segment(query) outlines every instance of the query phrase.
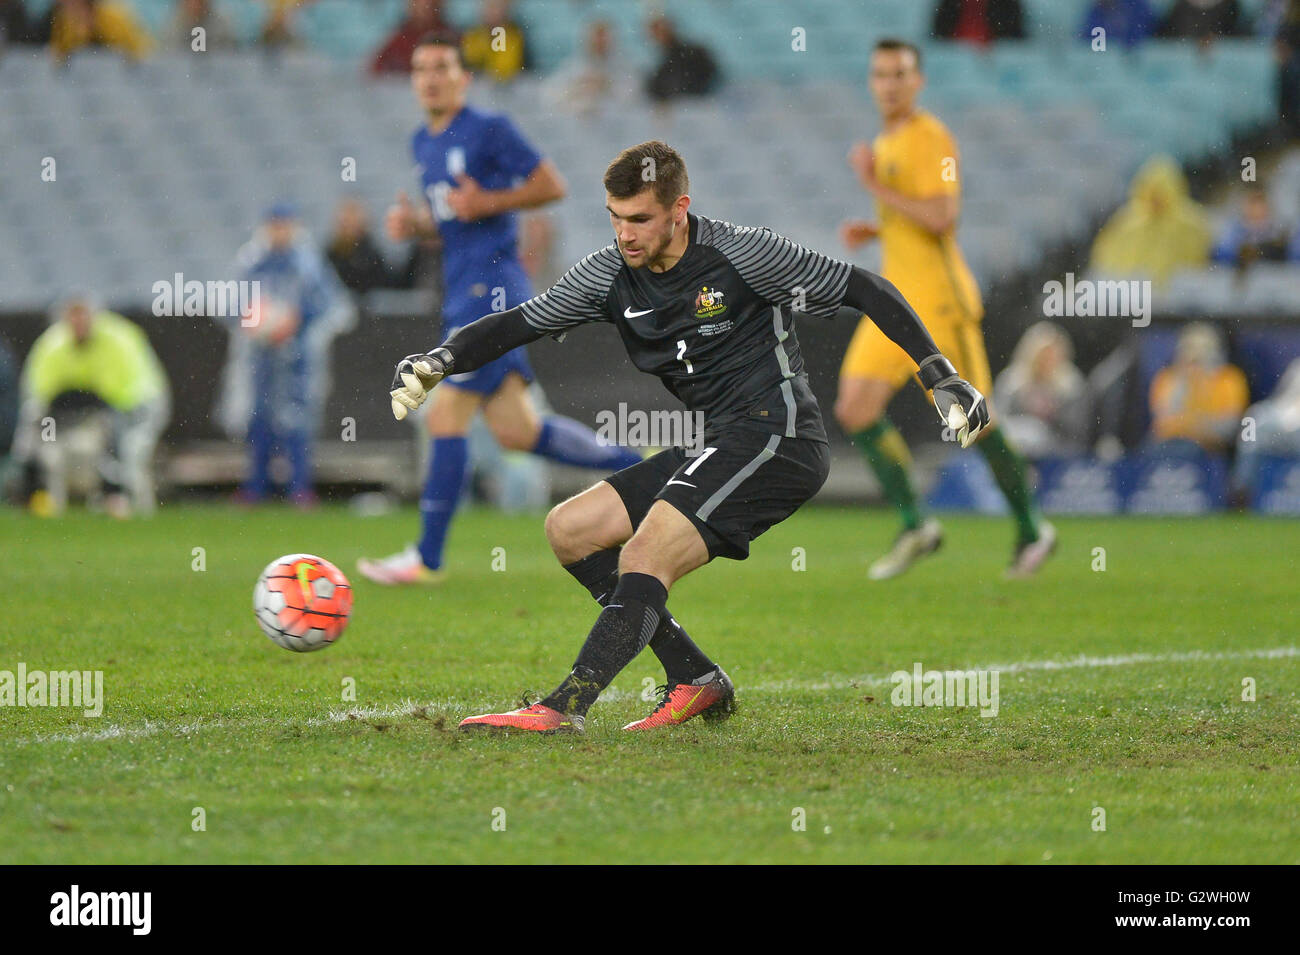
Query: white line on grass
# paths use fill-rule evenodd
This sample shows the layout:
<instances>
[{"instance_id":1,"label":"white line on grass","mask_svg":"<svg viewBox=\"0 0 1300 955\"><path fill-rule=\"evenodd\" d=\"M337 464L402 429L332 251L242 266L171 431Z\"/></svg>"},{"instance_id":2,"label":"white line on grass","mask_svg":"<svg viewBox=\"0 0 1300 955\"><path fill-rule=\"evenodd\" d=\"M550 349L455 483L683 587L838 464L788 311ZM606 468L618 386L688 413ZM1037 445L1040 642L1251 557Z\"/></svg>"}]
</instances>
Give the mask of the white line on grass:
<instances>
[{"instance_id":1,"label":"white line on grass","mask_svg":"<svg viewBox=\"0 0 1300 955\"><path fill-rule=\"evenodd\" d=\"M1206 662L1246 659L1280 659L1300 656L1300 647L1288 646L1278 648L1223 652L1189 651L1160 654L1139 653L1122 655L1098 656L1081 655L1063 660L1045 660L987 664L969 669L1014 673L1040 671L1053 671L1080 668L1107 668L1144 664ZM852 688L858 686L877 686L892 683L892 675L866 675L857 677L835 677L819 682L795 681L775 681L744 688L749 692L776 692L793 690L822 691Z\"/></svg>"},{"instance_id":2,"label":"white line on grass","mask_svg":"<svg viewBox=\"0 0 1300 955\"><path fill-rule=\"evenodd\" d=\"M150 720L135 726L112 725L102 728L42 734L11 740L11 745L21 746L48 743L73 743L140 739L164 733L175 736L187 736L213 729L282 726L290 725L316 727L342 722L393 719L418 715L428 718L459 710L463 704L451 701L434 701L423 703L408 700L398 706L369 706L330 711L322 716L288 720L265 717L234 719L219 718L175 725ZM1274 648L1223 652L1189 651L1160 654L1144 653L1103 656L1082 655L1062 660L1044 660L982 665L971 669L1016 673L1118 667L1148 664L1193 663L1251 659L1279 659L1300 657L1300 647L1286 646ZM852 677L835 676L823 681L773 681L738 687L737 692L743 695L797 691L818 692L885 685L891 682L891 676L875 674ZM639 693L608 689L601 696L601 702L639 699Z\"/></svg>"},{"instance_id":3,"label":"white line on grass","mask_svg":"<svg viewBox=\"0 0 1300 955\"><path fill-rule=\"evenodd\" d=\"M24 745L61 742L68 743L139 739L165 733L175 736L187 736L208 730L223 728L282 727L289 725L311 727L317 727L339 722L390 719L419 715L432 719L437 718L439 708L449 710L458 705L449 701L418 703L409 699L397 707L370 706L328 711L326 715L288 720L266 717L257 717L234 719L218 718L183 724L171 725L164 722L150 721L134 726L111 725L101 729L68 731L36 735L12 741L14 745Z\"/></svg>"}]
</instances>

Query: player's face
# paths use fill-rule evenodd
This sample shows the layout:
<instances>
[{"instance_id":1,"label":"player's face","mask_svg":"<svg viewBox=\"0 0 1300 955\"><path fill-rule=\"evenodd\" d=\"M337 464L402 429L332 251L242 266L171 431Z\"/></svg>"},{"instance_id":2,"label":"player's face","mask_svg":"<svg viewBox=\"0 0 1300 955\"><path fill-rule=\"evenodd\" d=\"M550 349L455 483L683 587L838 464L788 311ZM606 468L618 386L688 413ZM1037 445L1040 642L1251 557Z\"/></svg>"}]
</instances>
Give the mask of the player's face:
<instances>
[{"instance_id":1,"label":"player's face","mask_svg":"<svg viewBox=\"0 0 1300 955\"><path fill-rule=\"evenodd\" d=\"M1268 199L1263 194L1251 194L1246 201L1243 211L1243 217L1246 223L1251 226L1260 227L1267 225L1271 217Z\"/></svg>"},{"instance_id":2,"label":"player's face","mask_svg":"<svg viewBox=\"0 0 1300 955\"><path fill-rule=\"evenodd\" d=\"M905 114L910 111L924 83L923 76L917 66L915 55L911 50L878 50L872 54L869 76L869 89L880 113L885 118Z\"/></svg>"},{"instance_id":3,"label":"player's face","mask_svg":"<svg viewBox=\"0 0 1300 955\"><path fill-rule=\"evenodd\" d=\"M677 227L684 224L686 207L690 200L682 196L671 207L665 207L659 203L651 187L630 198L618 199L607 194L607 208L621 255L630 267L639 268L656 262L673 239Z\"/></svg>"},{"instance_id":4,"label":"player's face","mask_svg":"<svg viewBox=\"0 0 1300 955\"><path fill-rule=\"evenodd\" d=\"M450 46L438 45L423 45L415 49L412 58L411 83L417 100L425 111L431 114L441 114L459 109L463 104L469 76L462 66L458 51Z\"/></svg>"},{"instance_id":5,"label":"player's face","mask_svg":"<svg viewBox=\"0 0 1300 955\"><path fill-rule=\"evenodd\" d=\"M284 249L292 244L295 232L295 222L291 219L276 218L266 221L266 237L271 248L278 250Z\"/></svg>"}]
</instances>

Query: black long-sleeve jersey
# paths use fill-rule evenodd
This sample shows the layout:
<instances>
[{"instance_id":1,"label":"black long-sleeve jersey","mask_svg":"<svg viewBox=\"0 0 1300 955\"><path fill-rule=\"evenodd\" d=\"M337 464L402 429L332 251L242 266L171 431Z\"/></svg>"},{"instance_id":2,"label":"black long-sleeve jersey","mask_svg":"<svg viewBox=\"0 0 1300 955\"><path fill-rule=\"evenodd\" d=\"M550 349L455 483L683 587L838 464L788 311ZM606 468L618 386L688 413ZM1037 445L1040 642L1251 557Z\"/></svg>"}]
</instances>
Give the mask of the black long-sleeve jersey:
<instances>
[{"instance_id":1,"label":"black long-sleeve jersey","mask_svg":"<svg viewBox=\"0 0 1300 955\"><path fill-rule=\"evenodd\" d=\"M808 382L793 324L793 312L829 318L846 305L867 313L918 362L939 352L918 318L894 287L883 279L795 243L765 228L743 227L688 214L689 241L681 259L664 273L627 266L615 244L594 252L569 269L549 290L506 312L484 318L458 329L442 346L450 353L454 372L470 371L518 345L589 322L613 322L635 367L656 376L691 411L703 411L706 432L739 425L784 436L827 440L821 414Z\"/></svg>"}]
</instances>

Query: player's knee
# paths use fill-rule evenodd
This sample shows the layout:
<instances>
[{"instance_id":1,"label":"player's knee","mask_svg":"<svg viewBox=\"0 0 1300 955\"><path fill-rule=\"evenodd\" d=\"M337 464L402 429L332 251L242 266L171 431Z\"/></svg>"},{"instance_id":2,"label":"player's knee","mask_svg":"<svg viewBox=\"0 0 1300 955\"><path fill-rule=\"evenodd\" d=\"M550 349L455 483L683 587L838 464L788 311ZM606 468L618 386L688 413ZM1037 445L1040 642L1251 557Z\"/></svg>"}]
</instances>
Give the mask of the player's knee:
<instances>
[{"instance_id":1,"label":"player's knee","mask_svg":"<svg viewBox=\"0 0 1300 955\"><path fill-rule=\"evenodd\" d=\"M655 558L658 552L651 532L638 530L623 546L620 555L620 573L655 573L657 569Z\"/></svg>"},{"instance_id":2,"label":"player's knee","mask_svg":"<svg viewBox=\"0 0 1300 955\"><path fill-rule=\"evenodd\" d=\"M699 531L681 514L669 505L660 501L650 512L637 530L623 546L620 556L620 573L643 573L652 575L670 584L709 560L708 551Z\"/></svg>"},{"instance_id":3,"label":"player's knee","mask_svg":"<svg viewBox=\"0 0 1300 955\"><path fill-rule=\"evenodd\" d=\"M545 518L544 529L547 539L556 555L565 563L580 559L583 555L585 533L588 529L589 521L585 520L581 512L582 508L570 500L554 506Z\"/></svg>"},{"instance_id":4,"label":"player's knee","mask_svg":"<svg viewBox=\"0 0 1300 955\"><path fill-rule=\"evenodd\" d=\"M469 427L482 402L481 396L458 388L441 388L435 390L426 417L426 424L429 435L434 438L447 437L463 437L468 433Z\"/></svg>"},{"instance_id":5,"label":"player's knee","mask_svg":"<svg viewBox=\"0 0 1300 955\"><path fill-rule=\"evenodd\" d=\"M699 561L690 560L678 542L670 540L648 528L635 534L623 547L620 554L619 567L620 574L633 573L648 574L670 584L698 565Z\"/></svg>"},{"instance_id":6,"label":"player's knee","mask_svg":"<svg viewBox=\"0 0 1300 955\"><path fill-rule=\"evenodd\" d=\"M876 423L881 417L881 409L875 403L857 398L841 395L834 404L834 414L842 429L849 434L854 434L867 428Z\"/></svg>"},{"instance_id":7,"label":"player's knee","mask_svg":"<svg viewBox=\"0 0 1300 955\"><path fill-rule=\"evenodd\" d=\"M462 437L467 433L467 428L453 413L434 407L426 417L427 432L431 438Z\"/></svg>"},{"instance_id":8,"label":"player's knee","mask_svg":"<svg viewBox=\"0 0 1300 955\"><path fill-rule=\"evenodd\" d=\"M522 425L512 425L510 426L500 426L493 428L494 434L499 444L506 450L531 451L537 444L537 432Z\"/></svg>"}]
</instances>

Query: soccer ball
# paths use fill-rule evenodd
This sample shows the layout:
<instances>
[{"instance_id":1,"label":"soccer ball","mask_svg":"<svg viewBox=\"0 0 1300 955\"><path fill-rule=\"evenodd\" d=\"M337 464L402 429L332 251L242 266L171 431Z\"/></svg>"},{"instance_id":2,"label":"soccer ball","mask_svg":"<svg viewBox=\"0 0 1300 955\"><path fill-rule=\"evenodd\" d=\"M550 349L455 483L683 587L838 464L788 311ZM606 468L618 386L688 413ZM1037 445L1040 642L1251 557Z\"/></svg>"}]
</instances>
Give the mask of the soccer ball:
<instances>
[{"instance_id":1,"label":"soccer ball","mask_svg":"<svg viewBox=\"0 0 1300 955\"><path fill-rule=\"evenodd\" d=\"M253 607L258 624L270 639L285 649L301 652L317 650L336 642L346 628L352 607L352 590L345 575L329 561L310 554L290 554L272 561L262 572L254 588Z\"/></svg>"}]
</instances>

